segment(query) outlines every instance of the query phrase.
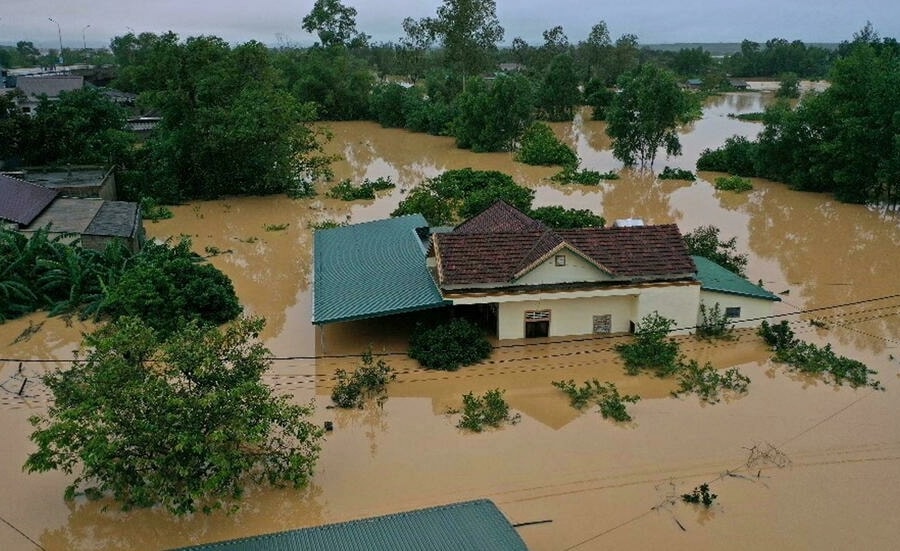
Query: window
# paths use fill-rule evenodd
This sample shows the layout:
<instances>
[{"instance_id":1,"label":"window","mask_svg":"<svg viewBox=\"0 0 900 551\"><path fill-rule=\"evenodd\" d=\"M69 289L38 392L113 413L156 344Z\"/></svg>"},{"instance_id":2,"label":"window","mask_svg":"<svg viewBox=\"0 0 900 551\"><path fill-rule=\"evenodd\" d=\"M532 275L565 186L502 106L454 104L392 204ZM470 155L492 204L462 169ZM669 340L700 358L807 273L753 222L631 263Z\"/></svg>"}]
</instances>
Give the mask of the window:
<instances>
[{"instance_id":1,"label":"window","mask_svg":"<svg viewBox=\"0 0 900 551\"><path fill-rule=\"evenodd\" d=\"M740 318L741 314L741 307L726 307L725 312L725 317L730 318Z\"/></svg>"},{"instance_id":2,"label":"window","mask_svg":"<svg viewBox=\"0 0 900 551\"><path fill-rule=\"evenodd\" d=\"M607 334L611 333L611 314L607 314L603 315L593 315L593 333L598 334Z\"/></svg>"},{"instance_id":3,"label":"window","mask_svg":"<svg viewBox=\"0 0 900 551\"><path fill-rule=\"evenodd\" d=\"M560 254L555 256L555 265L558 266L565 266L566 264L566 256L562 254Z\"/></svg>"},{"instance_id":4,"label":"window","mask_svg":"<svg viewBox=\"0 0 900 551\"><path fill-rule=\"evenodd\" d=\"M537 338L549 336L550 310L543 310L541 311L526 311L524 316L525 324L525 338Z\"/></svg>"}]
</instances>

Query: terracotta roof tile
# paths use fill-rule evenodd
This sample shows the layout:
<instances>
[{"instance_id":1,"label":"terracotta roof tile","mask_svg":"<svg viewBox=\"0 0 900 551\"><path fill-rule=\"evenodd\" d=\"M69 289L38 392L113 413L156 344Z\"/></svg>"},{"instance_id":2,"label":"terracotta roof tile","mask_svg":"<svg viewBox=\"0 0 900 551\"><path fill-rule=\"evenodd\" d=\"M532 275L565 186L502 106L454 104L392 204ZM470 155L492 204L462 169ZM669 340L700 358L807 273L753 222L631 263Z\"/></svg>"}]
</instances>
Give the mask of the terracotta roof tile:
<instances>
[{"instance_id":1,"label":"terracotta roof tile","mask_svg":"<svg viewBox=\"0 0 900 551\"><path fill-rule=\"evenodd\" d=\"M441 285L494 284L511 282L525 270L561 244L568 245L583 254L590 260L610 271L613 276L626 279L675 279L694 274L696 270L676 225L668 225L621 228L589 228L573 230L464 233L435 234L436 251Z\"/></svg>"},{"instance_id":2,"label":"terracotta roof tile","mask_svg":"<svg viewBox=\"0 0 900 551\"><path fill-rule=\"evenodd\" d=\"M457 226L452 233L458 234L485 233L513 233L525 231L536 231L541 232L548 229L544 224L531 218L524 213L502 200L497 200L489 207L480 213Z\"/></svg>"}]
</instances>

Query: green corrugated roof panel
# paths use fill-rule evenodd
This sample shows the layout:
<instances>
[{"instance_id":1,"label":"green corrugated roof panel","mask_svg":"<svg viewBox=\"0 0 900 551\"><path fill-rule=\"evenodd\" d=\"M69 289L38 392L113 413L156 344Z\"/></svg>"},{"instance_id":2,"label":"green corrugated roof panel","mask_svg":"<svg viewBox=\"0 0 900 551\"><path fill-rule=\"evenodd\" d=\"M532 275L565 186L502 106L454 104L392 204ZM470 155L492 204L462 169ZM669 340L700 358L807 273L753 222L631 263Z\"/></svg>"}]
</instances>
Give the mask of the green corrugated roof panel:
<instances>
[{"instance_id":1,"label":"green corrugated roof panel","mask_svg":"<svg viewBox=\"0 0 900 551\"><path fill-rule=\"evenodd\" d=\"M314 237L314 276L313 323L318 324L354 320L438 307L446 304L426 264L426 251L415 229L427 226L427 222L420 214L406 216L317 231Z\"/></svg>"},{"instance_id":2,"label":"green corrugated roof panel","mask_svg":"<svg viewBox=\"0 0 900 551\"><path fill-rule=\"evenodd\" d=\"M775 301L781 300L778 296L726 269L705 257L692 256L697 269L697 278L701 283L701 289L705 290L744 296Z\"/></svg>"},{"instance_id":3,"label":"green corrugated roof panel","mask_svg":"<svg viewBox=\"0 0 900 551\"><path fill-rule=\"evenodd\" d=\"M203 551L448 551L527 551L525 544L514 528L497 507L490 500L475 500L371 518L189 547L182 550Z\"/></svg>"}]
</instances>

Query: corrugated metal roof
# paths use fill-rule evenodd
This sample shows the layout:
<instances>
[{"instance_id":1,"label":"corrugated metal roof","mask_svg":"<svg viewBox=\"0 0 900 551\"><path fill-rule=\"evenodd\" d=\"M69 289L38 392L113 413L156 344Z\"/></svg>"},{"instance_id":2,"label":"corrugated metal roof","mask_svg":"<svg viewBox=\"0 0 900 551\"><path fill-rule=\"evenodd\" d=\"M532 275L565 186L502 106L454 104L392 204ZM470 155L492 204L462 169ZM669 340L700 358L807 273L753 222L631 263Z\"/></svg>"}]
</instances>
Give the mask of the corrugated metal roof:
<instances>
[{"instance_id":1,"label":"corrugated metal roof","mask_svg":"<svg viewBox=\"0 0 900 551\"><path fill-rule=\"evenodd\" d=\"M711 291L776 301L781 300L778 296L724 268L716 263L704 257L698 256L692 256L697 269L697 278L701 283L701 290Z\"/></svg>"},{"instance_id":2,"label":"corrugated metal roof","mask_svg":"<svg viewBox=\"0 0 900 551\"><path fill-rule=\"evenodd\" d=\"M58 97L61 92L66 92L81 89L85 80L82 76L74 75L54 75L52 76L22 76L17 79L17 87L29 96L35 97L45 95L51 98Z\"/></svg>"},{"instance_id":3,"label":"corrugated metal roof","mask_svg":"<svg viewBox=\"0 0 900 551\"><path fill-rule=\"evenodd\" d=\"M314 241L314 278L313 323L318 324L367 318L438 307L446 304L426 264L426 249L416 233L416 228L428 226L423 216L417 214L337 228L316 231Z\"/></svg>"},{"instance_id":4,"label":"corrugated metal roof","mask_svg":"<svg viewBox=\"0 0 900 551\"><path fill-rule=\"evenodd\" d=\"M528 551L515 529L496 506L490 500L476 500L365 519L252 537L185 548L181 551L422 551Z\"/></svg>"},{"instance_id":5,"label":"corrugated metal roof","mask_svg":"<svg viewBox=\"0 0 900 551\"><path fill-rule=\"evenodd\" d=\"M57 191L8 176L0 173L0 218L25 226L29 225L54 199L57 195Z\"/></svg>"}]
</instances>

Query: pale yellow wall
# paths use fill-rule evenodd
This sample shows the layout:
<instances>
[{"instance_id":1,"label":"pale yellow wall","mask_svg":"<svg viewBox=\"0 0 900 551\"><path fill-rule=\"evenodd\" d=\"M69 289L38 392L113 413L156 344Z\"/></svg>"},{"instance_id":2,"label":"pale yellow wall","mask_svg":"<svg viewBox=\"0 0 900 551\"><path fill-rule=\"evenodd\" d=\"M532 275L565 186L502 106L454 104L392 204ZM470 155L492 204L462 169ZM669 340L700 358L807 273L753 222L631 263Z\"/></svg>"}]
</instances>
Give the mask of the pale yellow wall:
<instances>
[{"instance_id":1,"label":"pale yellow wall","mask_svg":"<svg viewBox=\"0 0 900 551\"><path fill-rule=\"evenodd\" d=\"M772 315L774 301L711 291L703 290L700 294L700 301L709 308L713 307L718 301L722 314L726 307L741 307L741 317L730 319L736 327L757 327L762 321L758 319L753 319ZM696 323L700 324L701 320L698 306Z\"/></svg>"},{"instance_id":2,"label":"pale yellow wall","mask_svg":"<svg viewBox=\"0 0 900 551\"><path fill-rule=\"evenodd\" d=\"M696 285L678 285L651 287L643 288L640 297L639 305L635 321L638 322L642 318L654 312L666 318L674 320L674 334L690 332L690 328L695 327L699 309L700 293L700 286L698 282Z\"/></svg>"},{"instance_id":3,"label":"pale yellow wall","mask_svg":"<svg viewBox=\"0 0 900 551\"><path fill-rule=\"evenodd\" d=\"M534 285L581 282L588 282L605 281L611 279L609 274L605 273L579 255L567 249L563 249L533 269L514 282L515 285ZM564 255L566 259L566 266L555 266L555 259L556 254Z\"/></svg>"},{"instance_id":4,"label":"pale yellow wall","mask_svg":"<svg viewBox=\"0 0 900 551\"><path fill-rule=\"evenodd\" d=\"M627 332L636 306L637 296L607 296L602 297L513 302L504 302L499 304L498 323L498 335L500 339L524 338L525 324L524 317L527 310L551 310L549 336L560 336L590 334L593 330L593 316L611 314L612 332Z\"/></svg>"}]
</instances>

